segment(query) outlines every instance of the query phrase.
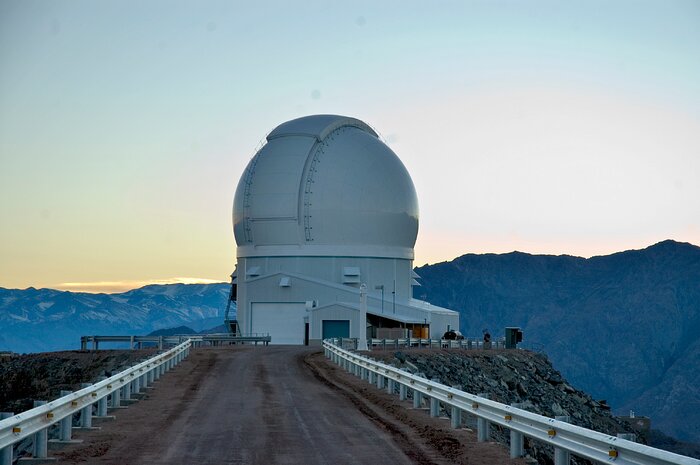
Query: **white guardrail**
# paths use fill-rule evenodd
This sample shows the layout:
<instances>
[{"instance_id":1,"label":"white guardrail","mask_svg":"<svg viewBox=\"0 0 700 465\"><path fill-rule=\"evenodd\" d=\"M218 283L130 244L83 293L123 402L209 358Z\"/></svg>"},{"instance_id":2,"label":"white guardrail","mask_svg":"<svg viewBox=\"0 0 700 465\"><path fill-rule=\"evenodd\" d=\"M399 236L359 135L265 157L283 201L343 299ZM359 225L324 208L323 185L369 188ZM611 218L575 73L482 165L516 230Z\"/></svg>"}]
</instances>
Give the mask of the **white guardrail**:
<instances>
[{"instance_id":1,"label":"white guardrail","mask_svg":"<svg viewBox=\"0 0 700 465\"><path fill-rule=\"evenodd\" d=\"M5 419L0 420L0 465L9 459L12 463L12 445L34 434L35 457L38 446L39 454L45 457L46 451L47 428L66 419L72 420L72 416L83 409L81 424L85 427L91 426L92 410L93 404L98 403L98 415L107 415L107 397L111 395L112 401L111 407L119 407L121 390L126 387L125 400L129 399L130 392L138 392L141 387L146 387L189 355L192 341L188 340L167 351L127 369L111 377L42 405ZM62 439L70 439L70 430L72 422L61 423L62 429L65 423L68 432L61 432Z\"/></svg>"},{"instance_id":2,"label":"white guardrail","mask_svg":"<svg viewBox=\"0 0 700 465\"><path fill-rule=\"evenodd\" d=\"M533 413L481 397L435 382L383 363L375 361L337 346L328 339L323 344L325 355L343 368L361 378L393 394L398 383L401 399L406 400L408 388L414 392L414 403L424 395L430 400L431 415L437 416L439 403L452 408L453 427L458 427L462 412L476 416L479 440L487 440L489 423L500 425L511 430L511 458L523 456L523 436L554 446L555 450L555 463L568 463L567 452L596 462L632 465L700 465L700 460L665 451Z\"/></svg>"}]
</instances>

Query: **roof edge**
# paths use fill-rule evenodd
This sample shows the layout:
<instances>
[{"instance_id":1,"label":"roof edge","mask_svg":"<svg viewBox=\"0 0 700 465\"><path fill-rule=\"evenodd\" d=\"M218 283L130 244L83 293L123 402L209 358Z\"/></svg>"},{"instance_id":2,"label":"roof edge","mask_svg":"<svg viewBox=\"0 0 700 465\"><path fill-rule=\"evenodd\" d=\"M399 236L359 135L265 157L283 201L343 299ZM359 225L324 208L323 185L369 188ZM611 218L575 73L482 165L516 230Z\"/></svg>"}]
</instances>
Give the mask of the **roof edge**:
<instances>
[{"instance_id":1,"label":"roof edge","mask_svg":"<svg viewBox=\"0 0 700 465\"><path fill-rule=\"evenodd\" d=\"M324 139L332 132L342 127L354 127L366 132L375 137L379 138L378 134L368 125L362 121L355 118L337 115L311 115L285 122L278 126L268 134L267 141L286 136L300 136L313 137L320 141Z\"/></svg>"}]
</instances>

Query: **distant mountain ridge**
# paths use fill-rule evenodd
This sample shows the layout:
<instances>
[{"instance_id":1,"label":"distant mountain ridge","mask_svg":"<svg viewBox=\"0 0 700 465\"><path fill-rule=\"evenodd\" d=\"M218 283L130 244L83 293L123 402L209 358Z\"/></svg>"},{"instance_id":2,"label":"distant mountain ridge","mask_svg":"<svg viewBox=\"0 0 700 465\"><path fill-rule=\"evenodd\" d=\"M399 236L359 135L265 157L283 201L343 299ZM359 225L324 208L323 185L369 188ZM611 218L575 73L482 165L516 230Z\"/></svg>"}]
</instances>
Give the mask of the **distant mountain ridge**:
<instances>
[{"instance_id":1,"label":"distant mountain ridge","mask_svg":"<svg viewBox=\"0 0 700 465\"><path fill-rule=\"evenodd\" d=\"M79 348L80 335L117 334L146 334L156 330L185 325L196 331L222 324L230 287L229 283L216 284L188 284L151 285L117 294L93 294L30 288L23 290L0 288L0 350L11 350L17 352L39 352Z\"/></svg>"},{"instance_id":2,"label":"distant mountain ridge","mask_svg":"<svg viewBox=\"0 0 700 465\"><path fill-rule=\"evenodd\" d=\"M501 335L505 326L519 326L524 329L525 344L542 348L559 370L578 387L601 399L605 399L620 413L631 411L652 417L652 425L683 440L700 442L700 247L668 240L646 248L586 259L580 257L535 255L518 252L504 254L464 255L452 261L417 268L422 286L416 290L416 297L424 297L431 303L460 311L461 331L468 336L480 336L483 329L488 328L492 334Z\"/></svg>"}]
</instances>

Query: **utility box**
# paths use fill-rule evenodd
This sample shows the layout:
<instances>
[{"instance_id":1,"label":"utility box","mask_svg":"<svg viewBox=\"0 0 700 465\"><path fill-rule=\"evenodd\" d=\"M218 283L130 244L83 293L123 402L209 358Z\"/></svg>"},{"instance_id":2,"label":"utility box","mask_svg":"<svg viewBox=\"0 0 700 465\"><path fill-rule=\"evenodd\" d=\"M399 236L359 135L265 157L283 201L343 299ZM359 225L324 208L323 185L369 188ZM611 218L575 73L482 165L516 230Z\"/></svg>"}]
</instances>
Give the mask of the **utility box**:
<instances>
[{"instance_id":1,"label":"utility box","mask_svg":"<svg viewBox=\"0 0 700 465\"><path fill-rule=\"evenodd\" d=\"M505 327L505 349L513 349L517 348L517 344L523 340L523 335L522 330L518 327Z\"/></svg>"}]
</instances>

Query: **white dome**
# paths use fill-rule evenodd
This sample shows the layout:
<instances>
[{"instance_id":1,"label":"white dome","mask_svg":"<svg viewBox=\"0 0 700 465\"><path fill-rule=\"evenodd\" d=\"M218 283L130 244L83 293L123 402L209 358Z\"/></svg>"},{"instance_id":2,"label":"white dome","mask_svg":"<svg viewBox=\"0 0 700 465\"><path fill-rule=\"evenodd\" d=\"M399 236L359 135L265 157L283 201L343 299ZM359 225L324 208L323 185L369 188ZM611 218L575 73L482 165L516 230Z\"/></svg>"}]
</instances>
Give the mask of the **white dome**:
<instances>
[{"instance_id":1,"label":"white dome","mask_svg":"<svg viewBox=\"0 0 700 465\"><path fill-rule=\"evenodd\" d=\"M280 125L268 135L267 142L252 159L241 177L235 195L233 213L234 231L239 257L268 256L348 256L412 258L418 227L418 206L416 192L409 174L395 153L381 141L370 127L357 119L333 115L317 115L299 118Z\"/></svg>"}]
</instances>

